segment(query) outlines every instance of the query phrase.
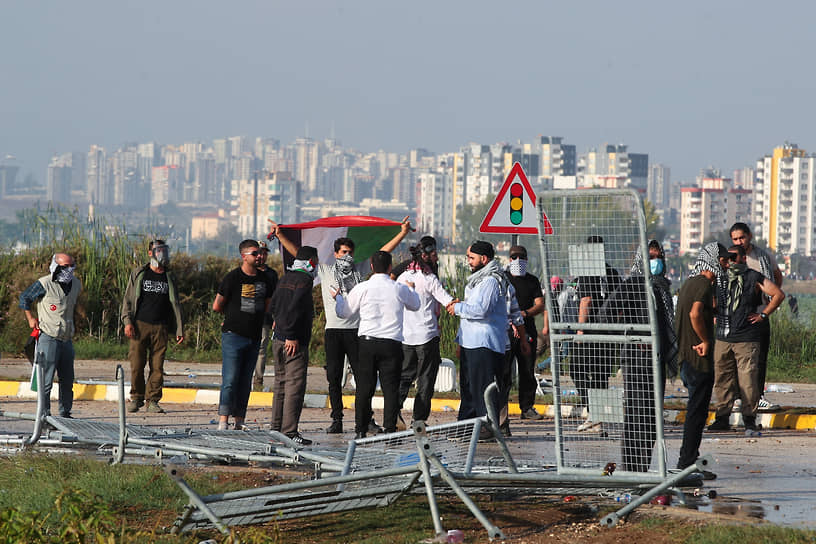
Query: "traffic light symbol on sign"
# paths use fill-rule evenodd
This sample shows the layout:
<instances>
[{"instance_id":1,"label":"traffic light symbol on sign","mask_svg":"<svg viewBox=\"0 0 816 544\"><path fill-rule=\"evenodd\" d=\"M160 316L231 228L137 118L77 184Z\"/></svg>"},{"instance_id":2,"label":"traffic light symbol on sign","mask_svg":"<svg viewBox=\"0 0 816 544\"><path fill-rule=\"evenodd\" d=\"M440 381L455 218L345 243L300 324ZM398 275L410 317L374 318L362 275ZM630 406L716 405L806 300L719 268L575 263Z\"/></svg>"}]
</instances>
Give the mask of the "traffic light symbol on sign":
<instances>
[{"instance_id":1,"label":"traffic light symbol on sign","mask_svg":"<svg viewBox=\"0 0 816 544\"><path fill-rule=\"evenodd\" d=\"M513 225L520 225L523 219L523 188L521 183L513 183L510 188L511 195L510 206L510 220Z\"/></svg>"}]
</instances>

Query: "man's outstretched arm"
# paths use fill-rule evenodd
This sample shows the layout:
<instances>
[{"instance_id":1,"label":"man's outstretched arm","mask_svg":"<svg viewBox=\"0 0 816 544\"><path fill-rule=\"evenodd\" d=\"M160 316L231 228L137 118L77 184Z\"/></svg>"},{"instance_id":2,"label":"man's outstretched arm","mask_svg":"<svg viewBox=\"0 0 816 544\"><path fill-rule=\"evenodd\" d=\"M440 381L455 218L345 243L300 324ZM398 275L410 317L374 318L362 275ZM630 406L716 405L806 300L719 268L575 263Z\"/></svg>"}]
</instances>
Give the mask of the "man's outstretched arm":
<instances>
[{"instance_id":1,"label":"man's outstretched arm","mask_svg":"<svg viewBox=\"0 0 816 544\"><path fill-rule=\"evenodd\" d=\"M407 235L410 232L414 231L409 220L409 216L407 216L402 220L400 232L396 234L393 238L381 247L381 251L392 252Z\"/></svg>"},{"instance_id":2,"label":"man's outstretched arm","mask_svg":"<svg viewBox=\"0 0 816 544\"><path fill-rule=\"evenodd\" d=\"M294 257L297 253L300 248L286 237L283 233L278 224L269 218L268 222L270 223L270 234L277 238L280 242L284 249Z\"/></svg>"}]
</instances>

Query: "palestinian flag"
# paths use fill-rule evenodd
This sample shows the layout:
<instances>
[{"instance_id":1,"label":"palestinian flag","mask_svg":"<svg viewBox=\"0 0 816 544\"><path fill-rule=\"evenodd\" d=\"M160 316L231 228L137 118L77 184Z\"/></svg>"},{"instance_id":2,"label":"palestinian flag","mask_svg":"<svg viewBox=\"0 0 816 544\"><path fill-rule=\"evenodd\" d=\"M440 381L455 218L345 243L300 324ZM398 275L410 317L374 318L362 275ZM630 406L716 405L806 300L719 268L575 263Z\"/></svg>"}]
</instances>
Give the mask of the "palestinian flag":
<instances>
[{"instance_id":1,"label":"palestinian flag","mask_svg":"<svg viewBox=\"0 0 816 544\"><path fill-rule=\"evenodd\" d=\"M402 223L382 218L367 216L335 216L297 224L279 225L283 235L298 247L311 246L317 248L320 264L332 264L334 260L334 240L341 237L351 238L355 242L354 260L358 263L367 259L400 232ZM280 249L286 269L292 265L295 256L288 253L281 244Z\"/></svg>"}]
</instances>

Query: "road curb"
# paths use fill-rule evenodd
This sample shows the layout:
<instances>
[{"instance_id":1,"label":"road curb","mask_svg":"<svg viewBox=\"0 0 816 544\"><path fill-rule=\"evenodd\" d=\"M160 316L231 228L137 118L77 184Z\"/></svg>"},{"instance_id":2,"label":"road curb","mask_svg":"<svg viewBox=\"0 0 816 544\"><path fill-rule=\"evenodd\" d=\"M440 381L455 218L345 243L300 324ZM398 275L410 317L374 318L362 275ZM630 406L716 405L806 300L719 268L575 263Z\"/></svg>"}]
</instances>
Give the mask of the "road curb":
<instances>
[{"instance_id":1,"label":"road curb","mask_svg":"<svg viewBox=\"0 0 816 544\"><path fill-rule=\"evenodd\" d=\"M780 429L809 430L816 429L816 407L812 413L789 413L782 411L774 413L757 413L757 423L764 429ZM163 391L162 403L218 405L220 392L212 389L197 389L165 387ZM118 385L104 384L83 384L77 383L73 386L74 400L95 400L118 401ZM20 381L0 380L0 396L30 399L36 399L37 393L31 390L29 381ZM460 400L453 398L434 398L431 402L431 410L437 412L458 411ZM331 408L327 394L306 393L303 407L310 408ZM273 392L260 392L254 391L250 394L249 407L271 406L274 396ZM681 424L685 422L685 410L664 410L664 420L669 423ZM554 405L536 403L535 407L539 413L550 417L554 416ZM561 407L562 417L576 417L574 406L566 405ZM351 410L354 406L355 399L354 395L343 395L343 407ZM742 427L742 415L734 412L730 417L731 426ZM372 409L384 409L383 396L375 396L372 400ZM518 416L521 412L518 403L509 403L508 408L509 414ZM402 409L409 410L413 409L413 398L407 398ZM52 400L58 400L58 389L54 388L51 395ZM714 412L709 412L708 424L714 420Z\"/></svg>"}]
</instances>

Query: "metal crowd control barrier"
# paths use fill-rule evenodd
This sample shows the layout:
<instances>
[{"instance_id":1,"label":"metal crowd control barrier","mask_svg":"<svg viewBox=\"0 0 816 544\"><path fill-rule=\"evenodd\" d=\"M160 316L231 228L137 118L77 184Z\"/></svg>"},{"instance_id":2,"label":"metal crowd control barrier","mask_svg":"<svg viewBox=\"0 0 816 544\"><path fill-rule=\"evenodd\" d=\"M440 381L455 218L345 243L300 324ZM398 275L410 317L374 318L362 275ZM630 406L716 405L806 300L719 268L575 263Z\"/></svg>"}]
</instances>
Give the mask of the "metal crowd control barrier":
<instances>
[{"instance_id":1,"label":"metal crowd control barrier","mask_svg":"<svg viewBox=\"0 0 816 544\"><path fill-rule=\"evenodd\" d=\"M468 493L484 493L607 494L612 490L628 490L643 496L625 508L604 518L603 525L612 526L635 507L657 494L681 484L700 485L700 479L688 481L691 474L707 467L709 460L705 459L667 479L636 477L630 474L609 471L603 476L599 470L595 474L563 473L534 462L515 462L494 423L484 417L429 427L417 421L409 431L380 435L351 441L346 451L344 465L339 475L203 497L194 492L176 468L166 468L168 473L192 499L174 525L173 532L183 532L214 527L225 533L230 526L259 523L388 505L423 485L437 536L445 534L436 500L437 494L453 491L484 527L490 539L504 538L503 533L481 511ZM480 443L479 436L483 427L493 430L495 444ZM487 406L491 405L489 395L497 393L493 383L485 394Z\"/></svg>"},{"instance_id":2,"label":"metal crowd control barrier","mask_svg":"<svg viewBox=\"0 0 816 544\"><path fill-rule=\"evenodd\" d=\"M612 463L622 473L630 474L634 480L655 475L665 479L667 474L663 435L663 372L659 362L658 332L652 279L650 274L643 208L637 194L630 190L545 191L538 198L542 284L555 287L545 289L549 320L552 361L557 469L562 474L596 474ZM573 387L566 388L567 376Z\"/></svg>"}]
</instances>

